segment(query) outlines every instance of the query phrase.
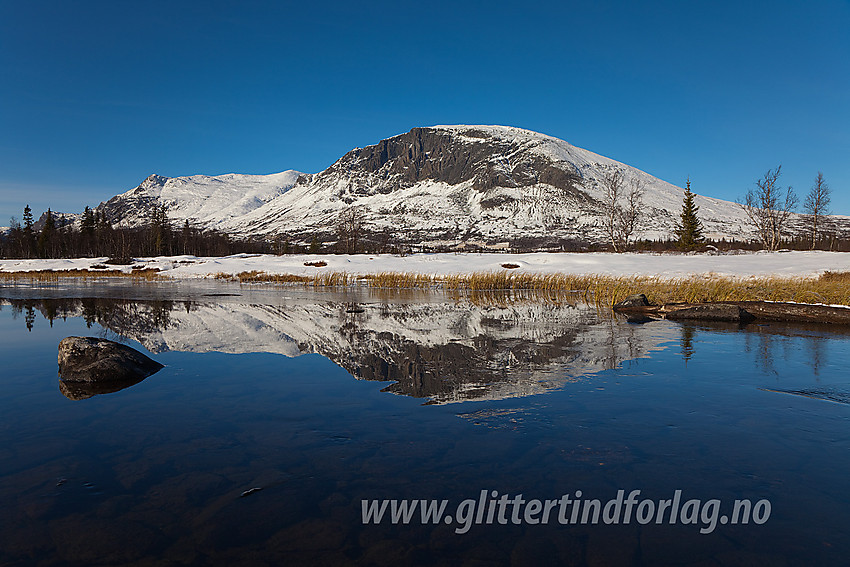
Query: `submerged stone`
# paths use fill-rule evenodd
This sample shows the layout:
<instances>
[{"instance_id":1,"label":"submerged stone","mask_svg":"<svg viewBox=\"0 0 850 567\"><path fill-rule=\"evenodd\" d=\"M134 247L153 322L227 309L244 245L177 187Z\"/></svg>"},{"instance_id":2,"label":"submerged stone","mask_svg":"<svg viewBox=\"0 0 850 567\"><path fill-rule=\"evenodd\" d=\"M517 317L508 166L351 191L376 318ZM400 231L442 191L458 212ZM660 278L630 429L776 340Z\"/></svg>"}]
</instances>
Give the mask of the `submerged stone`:
<instances>
[{"instance_id":1,"label":"submerged stone","mask_svg":"<svg viewBox=\"0 0 850 567\"><path fill-rule=\"evenodd\" d=\"M164 366L129 346L105 339L72 336L62 340L58 347L58 361L60 378L65 382L101 383L108 382L137 382L158 371Z\"/></svg>"}]
</instances>

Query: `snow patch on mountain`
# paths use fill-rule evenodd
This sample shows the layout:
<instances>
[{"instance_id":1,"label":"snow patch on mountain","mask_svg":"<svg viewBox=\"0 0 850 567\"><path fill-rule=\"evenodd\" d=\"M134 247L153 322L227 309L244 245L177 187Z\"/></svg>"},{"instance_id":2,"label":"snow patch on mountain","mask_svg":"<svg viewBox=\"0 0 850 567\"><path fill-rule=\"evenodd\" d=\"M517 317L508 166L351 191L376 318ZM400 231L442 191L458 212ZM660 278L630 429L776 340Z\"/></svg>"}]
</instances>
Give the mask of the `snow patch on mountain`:
<instances>
[{"instance_id":1,"label":"snow patch on mountain","mask_svg":"<svg viewBox=\"0 0 850 567\"><path fill-rule=\"evenodd\" d=\"M179 224L188 220L191 224L228 231L234 219L241 219L247 214L289 191L302 173L292 170L268 175L255 175L230 173L216 176L199 175L171 178L152 174L136 188L115 197L101 206L112 221L119 220L127 226L140 226L146 223L154 204L165 205L170 219Z\"/></svg>"}]
</instances>

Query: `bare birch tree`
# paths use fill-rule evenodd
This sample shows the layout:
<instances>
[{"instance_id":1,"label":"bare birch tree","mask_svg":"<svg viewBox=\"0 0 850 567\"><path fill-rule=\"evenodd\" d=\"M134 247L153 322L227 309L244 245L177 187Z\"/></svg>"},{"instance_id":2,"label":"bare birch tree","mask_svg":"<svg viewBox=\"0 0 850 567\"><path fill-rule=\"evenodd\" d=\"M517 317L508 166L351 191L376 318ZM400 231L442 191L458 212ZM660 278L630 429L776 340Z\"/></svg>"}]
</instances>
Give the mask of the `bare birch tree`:
<instances>
[{"instance_id":1,"label":"bare birch tree","mask_svg":"<svg viewBox=\"0 0 850 567\"><path fill-rule=\"evenodd\" d=\"M621 170L614 170L605 173L602 178L602 183L605 194L603 200L604 210L603 225L607 235L615 251L619 252L618 245L619 243L617 225L618 227L617 217L618 219L617 204L623 189L624 182Z\"/></svg>"},{"instance_id":2,"label":"bare birch tree","mask_svg":"<svg viewBox=\"0 0 850 567\"><path fill-rule=\"evenodd\" d=\"M641 219L643 210L643 200L645 185L642 181L633 178L629 181L625 201L625 205L621 211L621 233L623 246L627 246L632 238L636 236Z\"/></svg>"},{"instance_id":3,"label":"bare birch tree","mask_svg":"<svg viewBox=\"0 0 850 567\"><path fill-rule=\"evenodd\" d=\"M625 249L637 231L640 222L644 184L636 179L632 179L627 182L623 171L614 169L604 174L601 180L605 194L603 200L604 209L603 226L616 253Z\"/></svg>"},{"instance_id":4,"label":"bare birch tree","mask_svg":"<svg viewBox=\"0 0 850 567\"><path fill-rule=\"evenodd\" d=\"M812 239L811 246L812 250L816 247L819 231L822 230L823 221L823 217L830 214L829 208L831 197L831 191L829 187L826 183L822 172L818 172L815 181L806 198L804 204L804 209L808 216L810 230Z\"/></svg>"},{"instance_id":5,"label":"bare birch tree","mask_svg":"<svg viewBox=\"0 0 850 567\"><path fill-rule=\"evenodd\" d=\"M748 191L742 202L738 201L739 205L746 214L751 224L755 228L764 247L770 251L776 251L780 247L782 235L788 220L797 204L797 197L790 185L783 191L778 182L781 172L781 165L774 170L769 170L760 180L756 181L756 188Z\"/></svg>"},{"instance_id":6,"label":"bare birch tree","mask_svg":"<svg viewBox=\"0 0 850 567\"><path fill-rule=\"evenodd\" d=\"M351 254L356 253L358 241L360 238L364 223L364 215L362 210L357 207L350 207L341 211L337 218L337 231L339 238L339 244L340 252Z\"/></svg>"}]
</instances>

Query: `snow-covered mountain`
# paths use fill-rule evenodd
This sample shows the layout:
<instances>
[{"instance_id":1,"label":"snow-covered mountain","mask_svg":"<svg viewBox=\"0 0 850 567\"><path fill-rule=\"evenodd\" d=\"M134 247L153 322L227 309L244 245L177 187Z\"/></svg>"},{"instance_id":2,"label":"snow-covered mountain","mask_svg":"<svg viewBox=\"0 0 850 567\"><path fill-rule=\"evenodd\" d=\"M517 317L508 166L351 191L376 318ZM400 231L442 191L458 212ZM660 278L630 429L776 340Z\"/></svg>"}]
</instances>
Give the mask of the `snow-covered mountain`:
<instances>
[{"instance_id":1,"label":"snow-covered mountain","mask_svg":"<svg viewBox=\"0 0 850 567\"><path fill-rule=\"evenodd\" d=\"M168 178L152 175L137 187L98 206L115 225L134 226L146 223L152 204L165 204L176 225L186 221L240 236L286 237L308 241L315 233L334 233L340 211L354 207L362 214L365 231L383 234L396 241L459 243L547 242L568 239L598 241L606 239L602 227L603 176L614 169L622 172L627 183L634 180L644 184L642 238L662 238L670 235L681 211L683 189L629 166L572 145L560 139L519 128L499 126L438 126L414 129L371 146L351 150L323 172L305 175L292 170L272 175L231 175ZM743 212L735 203L698 195L696 200L708 237L752 237Z\"/></svg>"},{"instance_id":2,"label":"snow-covered mountain","mask_svg":"<svg viewBox=\"0 0 850 567\"><path fill-rule=\"evenodd\" d=\"M181 223L186 220L204 227L232 231L246 215L281 196L291 189L301 173L291 170L275 174L263 175L228 174L216 176L197 175L188 177L169 178L152 174L134 189L111 199L98 207L99 212L106 214L113 224L130 227L142 226L148 222L153 205L166 205L169 218Z\"/></svg>"}]
</instances>

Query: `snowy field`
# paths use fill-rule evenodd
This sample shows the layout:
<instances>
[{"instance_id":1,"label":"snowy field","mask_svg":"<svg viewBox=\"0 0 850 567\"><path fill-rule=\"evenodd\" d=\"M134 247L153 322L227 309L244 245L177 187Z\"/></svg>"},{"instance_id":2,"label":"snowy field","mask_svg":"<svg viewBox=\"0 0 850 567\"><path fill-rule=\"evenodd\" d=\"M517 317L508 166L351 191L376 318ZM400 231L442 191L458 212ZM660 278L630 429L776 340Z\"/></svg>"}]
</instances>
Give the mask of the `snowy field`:
<instances>
[{"instance_id":1,"label":"snowy field","mask_svg":"<svg viewBox=\"0 0 850 567\"><path fill-rule=\"evenodd\" d=\"M138 258L134 265L160 269L163 276L182 279L212 277L218 273L232 274L255 270L273 274L311 275L331 271L365 275L386 272L400 272L438 275L461 274L502 270L502 264L518 264L516 271L539 273L594 274L618 276L641 275L657 275L671 278L703 274L747 277L752 276L815 276L827 271L850 271L850 254L824 251L793 252L715 255L580 253L481 254L473 253L415 254L406 256L384 255L257 255L241 254L224 257L179 256L150 258ZM90 269L95 265L103 265L106 257L56 260L0 260L0 272L18 272L40 270ZM305 266L305 262L327 262L323 267ZM108 266L128 272L132 266Z\"/></svg>"}]
</instances>

